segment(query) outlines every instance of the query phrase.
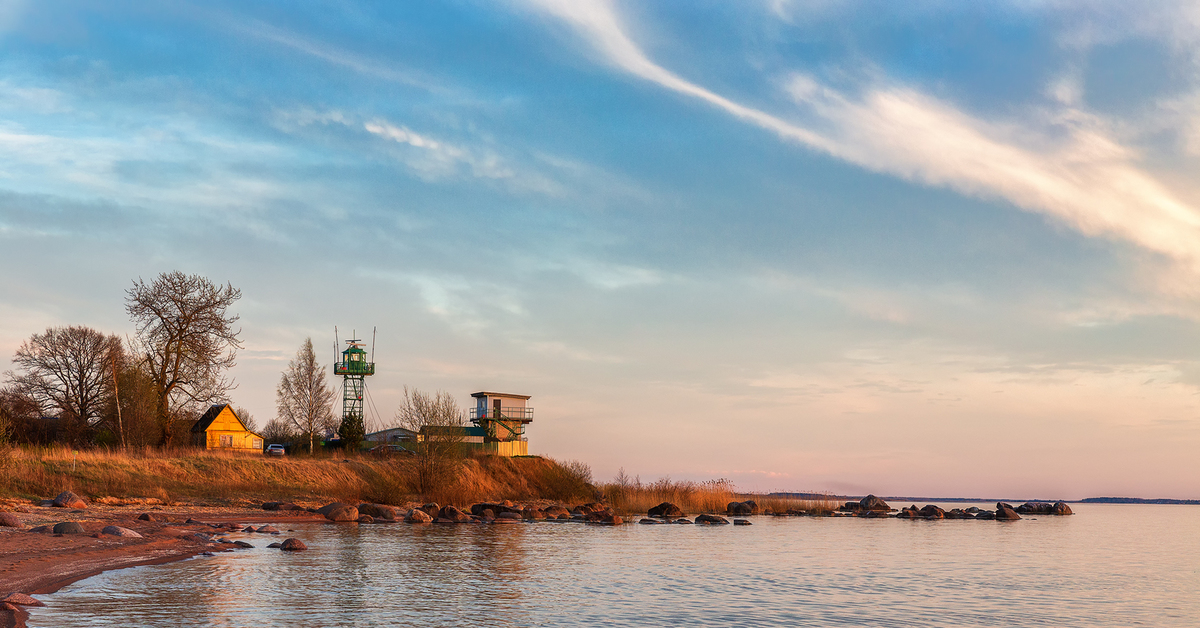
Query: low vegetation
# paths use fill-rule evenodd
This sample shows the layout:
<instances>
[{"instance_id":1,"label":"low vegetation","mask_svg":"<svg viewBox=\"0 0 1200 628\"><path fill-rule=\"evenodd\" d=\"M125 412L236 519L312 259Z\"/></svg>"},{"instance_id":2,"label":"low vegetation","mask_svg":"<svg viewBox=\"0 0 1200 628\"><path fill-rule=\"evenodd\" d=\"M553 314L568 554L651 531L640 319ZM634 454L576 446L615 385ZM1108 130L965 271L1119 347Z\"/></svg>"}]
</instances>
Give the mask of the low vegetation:
<instances>
[{"instance_id":1,"label":"low vegetation","mask_svg":"<svg viewBox=\"0 0 1200 628\"><path fill-rule=\"evenodd\" d=\"M415 491L416 469L409 457L376 458L368 455L300 456L277 459L256 455L188 449L167 450L151 448L125 453L100 449L77 451L56 447L0 447L0 497L47 498L67 489L94 500L105 498L151 498L165 502L198 502L234 505L274 500L301 501L359 500L399 505L414 501L466 504L488 500L532 500L587 501L595 498L586 465L535 457L513 458L483 457L464 459L457 477L425 494Z\"/></svg>"}]
</instances>

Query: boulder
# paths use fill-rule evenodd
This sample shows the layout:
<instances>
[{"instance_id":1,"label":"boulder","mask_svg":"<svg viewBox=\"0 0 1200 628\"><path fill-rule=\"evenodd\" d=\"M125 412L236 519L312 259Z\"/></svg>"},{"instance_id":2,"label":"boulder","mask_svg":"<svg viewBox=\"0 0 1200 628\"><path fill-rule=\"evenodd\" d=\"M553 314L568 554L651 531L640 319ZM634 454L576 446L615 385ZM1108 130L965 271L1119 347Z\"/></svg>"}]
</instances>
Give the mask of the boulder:
<instances>
[{"instance_id":1,"label":"boulder","mask_svg":"<svg viewBox=\"0 0 1200 628\"><path fill-rule=\"evenodd\" d=\"M927 519L941 519L945 518L945 511L938 506L930 504L922 508L919 512L921 517Z\"/></svg>"},{"instance_id":2,"label":"boulder","mask_svg":"<svg viewBox=\"0 0 1200 628\"><path fill-rule=\"evenodd\" d=\"M594 513L589 517L588 522L605 525L620 525L624 523L623 518L610 512L605 513Z\"/></svg>"},{"instance_id":3,"label":"boulder","mask_svg":"<svg viewBox=\"0 0 1200 628\"><path fill-rule=\"evenodd\" d=\"M522 517L526 520L536 521L543 520L547 518L546 514L542 510L530 507L526 507L522 512Z\"/></svg>"},{"instance_id":4,"label":"boulder","mask_svg":"<svg viewBox=\"0 0 1200 628\"><path fill-rule=\"evenodd\" d=\"M495 516L497 520L510 520L521 521L522 517L520 514L511 512L502 512Z\"/></svg>"},{"instance_id":5,"label":"boulder","mask_svg":"<svg viewBox=\"0 0 1200 628\"><path fill-rule=\"evenodd\" d=\"M57 524L53 528L53 533L58 534L84 534L84 529L78 522L62 522Z\"/></svg>"},{"instance_id":6,"label":"boulder","mask_svg":"<svg viewBox=\"0 0 1200 628\"><path fill-rule=\"evenodd\" d=\"M396 511L394 507L382 504L364 503L357 506L360 515L367 515L377 520L395 521L396 517Z\"/></svg>"},{"instance_id":7,"label":"boulder","mask_svg":"<svg viewBox=\"0 0 1200 628\"><path fill-rule=\"evenodd\" d=\"M682 510L676 505L669 502L663 502L656 506L649 509L647 514L649 517L666 518L675 518L683 516Z\"/></svg>"},{"instance_id":8,"label":"boulder","mask_svg":"<svg viewBox=\"0 0 1200 628\"><path fill-rule=\"evenodd\" d=\"M245 528L241 529L241 532L248 533L252 533L256 532L256 528L252 526L246 526Z\"/></svg>"},{"instance_id":9,"label":"boulder","mask_svg":"<svg viewBox=\"0 0 1200 628\"><path fill-rule=\"evenodd\" d=\"M41 525L30 529L29 532L36 533L51 533L53 530L52 526L46 525Z\"/></svg>"},{"instance_id":10,"label":"boulder","mask_svg":"<svg viewBox=\"0 0 1200 628\"><path fill-rule=\"evenodd\" d=\"M520 522L520 518L514 519L503 517L499 517L491 521L491 523L498 524L514 524ZM501 513L502 515L511 513Z\"/></svg>"},{"instance_id":11,"label":"boulder","mask_svg":"<svg viewBox=\"0 0 1200 628\"><path fill-rule=\"evenodd\" d=\"M1053 505L1052 514L1062 516L1074 514L1069 505L1062 501L1058 501Z\"/></svg>"},{"instance_id":12,"label":"boulder","mask_svg":"<svg viewBox=\"0 0 1200 628\"><path fill-rule=\"evenodd\" d=\"M557 518L562 515L567 515L569 518L570 512L567 508L560 505L553 505L544 509L545 514L549 517L553 517Z\"/></svg>"},{"instance_id":13,"label":"boulder","mask_svg":"<svg viewBox=\"0 0 1200 628\"><path fill-rule=\"evenodd\" d=\"M649 518L641 518L638 523L641 524L662 524L665 523L657 519Z\"/></svg>"},{"instance_id":14,"label":"boulder","mask_svg":"<svg viewBox=\"0 0 1200 628\"><path fill-rule=\"evenodd\" d=\"M446 519L453 523L466 523L471 520L471 516L456 507L448 505L439 510L438 517L441 518Z\"/></svg>"},{"instance_id":15,"label":"boulder","mask_svg":"<svg viewBox=\"0 0 1200 628\"><path fill-rule=\"evenodd\" d=\"M279 533L279 530L269 525L264 525L252 531L259 533L268 533L275 534Z\"/></svg>"},{"instance_id":16,"label":"boulder","mask_svg":"<svg viewBox=\"0 0 1200 628\"><path fill-rule=\"evenodd\" d=\"M969 518L970 516L961 509L956 508L944 512L944 519L960 519Z\"/></svg>"},{"instance_id":17,"label":"boulder","mask_svg":"<svg viewBox=\"0 0 1200 628\"><path fill-rule=\"evenodd\" d=\"M727 506L727 514L732 515L752 515L760 513L757 503L751 500L740 502L730 502Z\"/></svg>"},{"instance_id":18,"label":"boulder","mask_svg":"<svg viewBox=\"0 0 1200 628\"><path fill-rule=\"evenodd\" d=\"M1052 514L1053 508L1052 504L1045 502L1027 502L1017 507L1016 506L1015 511L1020 514L1047 515Z\"/></svg>"},{"instance_id":19,"label":"boulder","mask_svg":"<svg viewBox=\"0 0 1200 628\"><path fill-rule=\"evenodd\" d=\"M902 509L897 515L897 518L908 519L916 519L921 518L920 511L914 507Z\"/></svg>"},{"instance_id":20,"label":"boulder","mask_svg":"<svg viewBox=\"0 0 1200 628\"><path fill-rule=\"evenodd\" d=\"M240 548L253 548L254 546L247 542L238 540L240 541L233 541L233 545Z\"/></svg>"},{"instance_id":21,"label":"boulder","mask_svg":"<svg viewBox=\"0 0 1200 628\"><path fill-rule=\"evenodd\" d=\"M280 544L280 549L284 551L302 551L308 549L304 543L298 539L294 538L288 538Z\"/></svg>"},{"instance_id":22,"label":"boulder","mask_svg":"<svg viewBox=\"0 0 1200 628\"><path fill-rule=\"evenodd\" d=\"M140 514L137 518L138 520L152 522L161 523L170 522L170 517L162 513L150 512L146 512Z\"/></svg>"},{"instance_id":23,"label":"boulder","mask_svg":"<svg viewBox=\"0 0 1200 628\"><path fill-rule=\"evenodd\" d=\"M436 518L440 512L440 508L439 504L435 503L428 503L421 506L420 509L428 514L432 518Z\"/></svg>"},{"instance_id":24,"label":"boulder","mask_svg":"<svg viewBox=\"0 0 1200 628\"><path fill-rule=\"evenodd\" d=\"M6 512L0 512L0 527L7 527L21 529L25 528L24 524L15 514Z\"/></svg>"},{"instance_id":25,"label":"boulder","mask_svg":"<svg viewBox=\"0 0 1200 628\"><path fill-rule=\"evenodd\" d=\"M695 523L699 524L720 525L729 524L729 521L723 517L716 515L702 514L695 517Z\"/></svg>"},{"instance_id":26,"label":"boulder","mask_svg":"<svg viewBox=\"0 0 1200 628\"><path fill-rule=\"evenodd\" d=\"M142 538L141 534L133 530L119 526L110 525L103 528L101 532L102 534L127 538Z\"/></svg>"},{"instance_id":27,"label":"boulder","mask_svg":"<svg viewBox=\"0 0 1200 628\"><path fill-rule=\"evenodd\" d=\"M1022 518L1010 505L1003 503L998 503L995 515L995 520L1018 520Z\"/></svg>"},{"instance_id":28,"label":"boulder","mask_svg":"<svg viewBox=\"0 0 1200 628\"><path fill-rule=\"evenodd\" d=\"M363 524L370 524L375 522L374 518L369 515L362 515L360 514L357 520L358 523Z\"/></svg>"},{"instance_id":29,"label":"boulder","mask_svg":"<svg viewBox=\"0 0 1200 628\"><path fill-rule=\"evenodd\" d=\"M327 520L335 522L356 522L360 516L357 508L348 504L339 502L335 502L319 508L317 512L325 517Z\"/></svg>"},{"instance_id":30,"label":"boulder","mask_svg":"<svg viewBox=\"0 0 1200 628\"><path fill-rule=\"evenodd\" d=\"M847 512L856 513L862 511L862 504L859 502L850 501L852 502L847 502L838 509L842 511Z\"/></svg>"},{"instance_id":31,"label":"boulder","mask_svg":"<svg viewBox=\"0 0 1200 628\"><path fill-rule=\"evenodd\" d=\"M747 526L753 524L749 520L743 519L738 519L734 518L732 522L734 526Z\"/></svg>"},{"instance_id":32,"label":"boulder","mask_svg":"<svg viewBox=\"0 0 1200 628\"><path fill-rule=\"evenodd\" d=\"M433 519L429 514L422 510L414 508L414 509L409 510L405 517L405 522L412 524L422 524L431 523Z\"/></svg>"},{"instance_id":33,"label":"boulder","mask_svg":"<svg viewBox=\"0 0 1200 628\"><path fill-rule=\"evenodd\" d=\"M974 514L974 518L978 520L995 520L995 512L988 510L980 510Z\"/></svg>"},{"instance_id":34,"label":"boulder","mask_svg":"<svg viewBox=\"0 0 1200 628\"><path fill-rule=\"evenodd\" d=\"M872 494L870 494L858 502L862 511L891 511L890 507L886 502Z\"/></svg>"},{"instance_id":35,"label":"boulder","mask_svg":"<svg viewBox=\"0 0 1200 628\"><path fill-rule=\"evenodd\" d=\"M87 507L87 502L71 491L63 491L52 500L51 506L55 507L79 509Z\"/></svg>"},{"instance_id":36,"label":"boulder","mask_svg":"<svg viewBox=\"0 0 1200 628\"><path fill-rule=\"evenodd\" d=\"M275 542L270 544L266 547L271 548L281 548L282 544L283 543L277 542Z\"/></svg>"},{"instance_id":37,"label":"boulder","mask_svg":"<svg viewBox=\"0 0 1200 628\"><path fill-rule=\"evenodd\" d=\"M981 510L977 507L972 507L974 506L967 508L964 512L971 514L978 514Z\"/></svg>"},{"instance_id":38,"label":"boulder","mask_svg":"<svg viewBox=\"0 0 1200 628\"><path fill-rule=\"evenodd\" d=\"M26 594L18 592L13 592L6 595L4 598L0 599L0 602L20 606L27 606L42 607L46 605L38 600Z\"/></svg>"},{"instance_id":39,"label":"boulder","mask_svg":"<svg viewBox=\"0 0 1200 628\"><path fill-rule=\"evenodd\" d=\"M496 518L496 515L494 510L490 508L485 508L481 510L479 516L484 520L492 520Z\"/></svg>"},{"instance_id":40,"label":"boulder","mask_svg":"<svg viewBox=\"0 0 1200 628\"><path fill-rule=\"evenodd\" d=\"M685 518L681 518L676 520L672 523L677 524L693 524L693 521L690 520Z\"/></svg>"}]
</instances>

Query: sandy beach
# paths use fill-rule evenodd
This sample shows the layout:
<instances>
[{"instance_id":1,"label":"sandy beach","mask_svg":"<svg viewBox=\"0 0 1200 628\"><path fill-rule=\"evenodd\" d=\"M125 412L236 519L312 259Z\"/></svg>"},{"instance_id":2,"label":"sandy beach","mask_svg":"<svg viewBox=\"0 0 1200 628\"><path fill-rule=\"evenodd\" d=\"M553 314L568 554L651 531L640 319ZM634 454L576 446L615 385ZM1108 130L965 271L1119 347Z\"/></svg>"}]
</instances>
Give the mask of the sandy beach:
<instances>
[{"instance_id":1,"label":"sandy beach","mask_svg":"<svg viewBox=\"0 0 1200 628\"><path fill-rule=\"evenodd\" d=\"M218 525L239 524L270 524L282 530L288 522L324 521L324 517L306 512L273 512L247 507L182 506L155 506L148 508L145 504L107 505L99 504L76 510L9 502L0 506L0 511L14 513L24 525L24 529L0 527L0 599L12 592L34 595L52 593L71 583L109 570L181 560L204 552L231 551L230 547L204 541L191 536L195 533L214 534ZM31 533L32 528L66 521L79 522L85 534ZM0 614L0 628L25 626L26 613L19 607L6 608ZM143 538L129 538L100 534L103 528L110 525L121 526L141 534ZM154 522L137 519L143 512L168 517L168 522Z\"/></svg>"}]
</instances>

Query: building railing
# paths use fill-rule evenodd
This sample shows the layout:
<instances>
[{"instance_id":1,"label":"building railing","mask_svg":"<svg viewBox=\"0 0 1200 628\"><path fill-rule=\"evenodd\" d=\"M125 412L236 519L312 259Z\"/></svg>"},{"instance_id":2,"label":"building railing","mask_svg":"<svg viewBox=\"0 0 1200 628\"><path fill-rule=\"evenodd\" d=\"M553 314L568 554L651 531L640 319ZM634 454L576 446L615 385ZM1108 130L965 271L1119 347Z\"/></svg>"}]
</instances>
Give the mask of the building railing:
<instances>
[{"instance_id":1,"label":"building railing","mask_svg":"<svg viewBox=\"0 0 1200 628\"><path fill-rule=\"evenodd\" d=\"M375 364L371 362L349 361L351 362L340 362L334 363L334 367L335 375L373 375L375 372Z\"/></svg>"},{"instance_id":2,"label":"building railing","mask_svg":"<svg viewBox=\"0 0 1200 628\"><path fill-rule=\"evenodd\" d=\"M495 408L482 408L476 407L469 410L469 417L471 421L476 422L480 420L510 420L533 421L533 407L502 407L498 416L495 412Z\"/></svg>"}]
</instances>

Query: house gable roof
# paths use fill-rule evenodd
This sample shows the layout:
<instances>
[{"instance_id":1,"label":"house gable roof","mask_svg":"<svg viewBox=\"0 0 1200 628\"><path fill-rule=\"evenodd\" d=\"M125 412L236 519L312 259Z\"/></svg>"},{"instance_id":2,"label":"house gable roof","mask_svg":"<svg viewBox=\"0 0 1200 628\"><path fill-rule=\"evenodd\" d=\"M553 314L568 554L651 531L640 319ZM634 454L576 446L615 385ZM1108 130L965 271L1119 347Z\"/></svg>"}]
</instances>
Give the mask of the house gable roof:
<instances>
[{"instance_id":1,"label":"house gable roof","mask_svg":"<svg viewBox=\"0 0 1200 628\"><path fill-rule=\"evenodd\" d=\"M214 404L195 422L190 431L194 433L206 432L224 409L229 408L230 412L241 426L243 430L261 438L261 435L248 429L246 425L229 404Z\"/></svg>"}]
</instances>

